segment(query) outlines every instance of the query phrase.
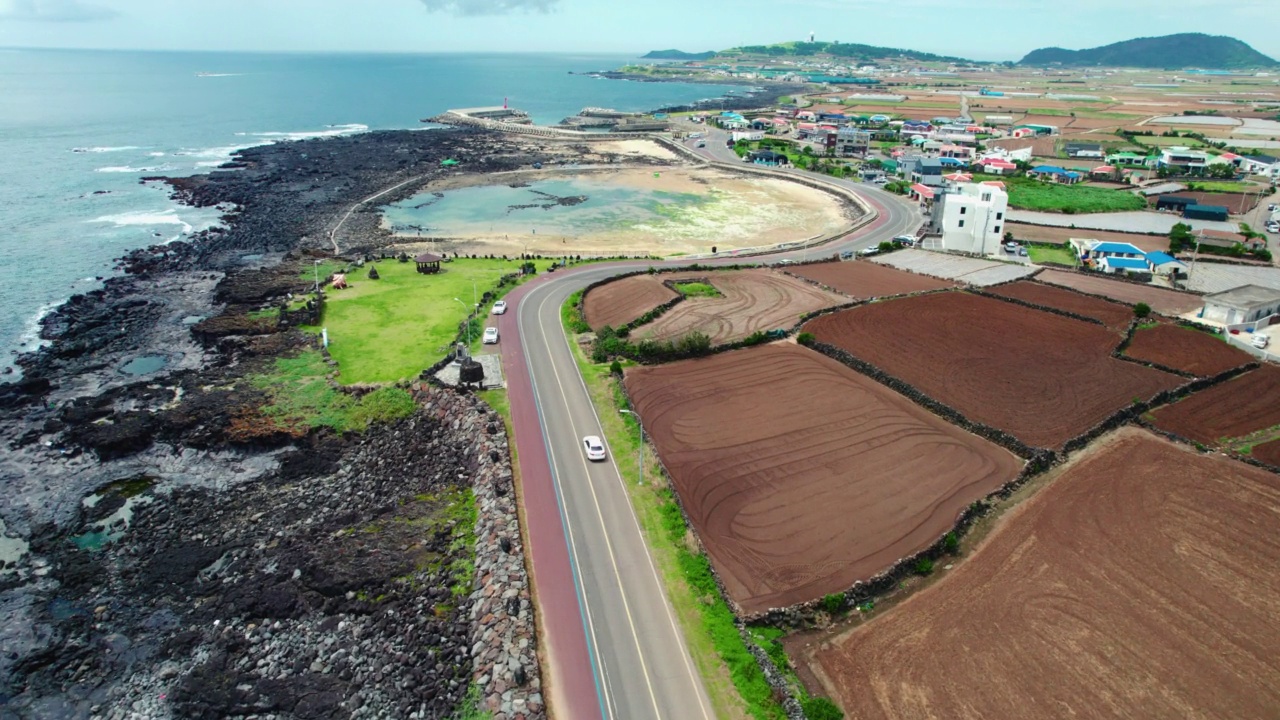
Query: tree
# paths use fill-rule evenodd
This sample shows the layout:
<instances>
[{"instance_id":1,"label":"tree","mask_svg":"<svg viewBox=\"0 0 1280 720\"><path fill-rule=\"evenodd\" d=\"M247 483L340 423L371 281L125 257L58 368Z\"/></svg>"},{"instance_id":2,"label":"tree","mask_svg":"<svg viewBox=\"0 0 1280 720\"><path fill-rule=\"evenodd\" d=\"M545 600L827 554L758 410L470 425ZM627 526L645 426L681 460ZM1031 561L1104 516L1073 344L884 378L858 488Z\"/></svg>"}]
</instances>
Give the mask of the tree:
<instances>
[{"instance_id":1,"label":"tree","mask_svg":"<svg viewBox=\"0 0 1280 720\"><path fill-rule=\"evenodd\" d=\"M1194 246L1195 242L1194 236L1191 231L1191 226L1184 223L1176 223L1171 229L1169 235L1171 253L1177 253L1183 249Z\"/></svg>"},{"instance_id":2,"label":"tree","mask_svg":"<svg viewBox=\"0 0 1280 720\"><path fill-rule=\"evenodd\" d=\"M1151 312L1151 307L1145 303L1139 303L1134 306L1134 316L1140 319L1148 317Z\"/></svg>"}]
</instances>

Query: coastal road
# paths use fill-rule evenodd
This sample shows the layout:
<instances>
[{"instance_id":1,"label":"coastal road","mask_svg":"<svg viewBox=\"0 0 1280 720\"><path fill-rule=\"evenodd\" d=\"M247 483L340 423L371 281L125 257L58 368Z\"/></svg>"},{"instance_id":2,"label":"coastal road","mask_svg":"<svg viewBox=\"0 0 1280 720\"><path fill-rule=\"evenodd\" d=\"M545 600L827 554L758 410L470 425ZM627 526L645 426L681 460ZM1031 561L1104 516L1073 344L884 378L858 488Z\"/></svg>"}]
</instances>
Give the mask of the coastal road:
<instances>
[{"instance_id":1,"label":"coastal road","mask_svg":"<svg viewBox=\"0 0 1280 720\"><path fill-rule=\"evenodd\" d=\"M714 714L647 548L615 462L629 459L610 456L606 462L587 462L580 442L584 435L604 435L561 324L560 308L569 295L590 283L630 270L678 263L639 261L584 266L540 277L508 294L508 312L498 318L525 506L525 522L541 620L540 636L546 667L544 692L560 719L642 720L647 719L710 720ZM879 214L872 223L823 247L823 254L866 247L919 226L919 216L898 198L857 183L848 183L875 206ZM769 256L801 259L802 250ZM728 257L707 264L740 262Z\"/></svg>"}]
</instances>

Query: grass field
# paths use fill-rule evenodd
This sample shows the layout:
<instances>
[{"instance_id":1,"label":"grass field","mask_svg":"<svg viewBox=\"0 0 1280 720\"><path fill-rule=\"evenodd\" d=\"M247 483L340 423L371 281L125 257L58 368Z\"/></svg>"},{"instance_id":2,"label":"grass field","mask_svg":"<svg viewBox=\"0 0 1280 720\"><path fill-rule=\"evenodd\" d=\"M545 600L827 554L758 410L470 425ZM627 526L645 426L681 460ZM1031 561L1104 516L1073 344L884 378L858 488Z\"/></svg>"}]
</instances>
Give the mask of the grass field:
<instances>
[{"instance_id":1,"label":"grass field","mask_svg":"<svg viewBox=\"0 0 1280 720\"><path fill-rule=\"evenodd\" d=\"M380 388L357 399L332 387L326 377L333 370L318 350L307 350L294 357L277 359L272 372L251 377L250 382L267 393L271 402L260 411L275 426L298 433L317 427L328 427L340 432L365 430L371 422L388 421L411 415L415 407L414 399L407 391L394 387Z\"/></svg>"},{"instance_id":2,"label":"grass field","mask_svg":"<svg viewBox=\"0 0 1280 720\"><path fill-rule=\"evenodd\" d=\"M674 284L674 289L679 293L685 297L721 297L722 293L710 284L701 282L684 282Z\"/></svg>"},{"instance_id":3,"label":"grass field","mask_svg":"<svg viewBox=\"0 0 1280 720\"><path fill-rule=\"evenodd\" d=\"M1203 143L1193 138L1179 137L1153 136L1135 136L1134 141L1144 145L1165 147L1174 146L1179 146L1193 148L1203 146Z\"/></svg>"},{"instance_id":4,"label":"grass field","mask_svg":"<svg viewBox=\"0 0 1280 720\"><path fill-rule=\"evenodd\" d=\"M1244 183L1221 181L1193 181L1187 182L1188 190L1208 192L1241 193L1255 193L1264 187L1256 183Z\"/></svg>"},{"instance_id":5,"label":"grass field","mask_svg":"<svg viewBox=\"0 0 1280 720\"><path fill-rule=\"evenodd\" d=\"M470 311L473 298L492 288L502 275L518 270L520 261L458 259L442 265L442 272L436 275L418 274L414 263L382 262L377 264L380 280L369 280L364 269L350 275L351 288L328 291L323 323L329 334L331 355L339 364L339 380L342 384L389 382L413 376L445 355L463 320ZM538 270L544 270L548 262L541 262Z\"/></svg>"},{"instance_id":6,"label":"grass field","mask_svg":"<svg viewBox=\"0 0 1280 720\"><path fill-rule=\"evenodd\" d=\"M1072 266L1077 264L1076 256L1071 250L1064 247L1058 247L1038 245L1029 245L1028 250L1029 258L1034 263L1042 263L1049 262Z\"/></svg>"},{"instance_id":7,"label":"grass field","mask_svg":"<svg viewBox=\"0 0 1280 720\"><path fill-rule=\"evenodd\" d=\"M1028 210L1077 214L1142 210L1147 206L1143 199L1128 192L1092 187L1060 185L1028 178L976 175L973 181L1000 180L1005 183L1009 194L1009 207Z\"/></svg>"}]
</instances>

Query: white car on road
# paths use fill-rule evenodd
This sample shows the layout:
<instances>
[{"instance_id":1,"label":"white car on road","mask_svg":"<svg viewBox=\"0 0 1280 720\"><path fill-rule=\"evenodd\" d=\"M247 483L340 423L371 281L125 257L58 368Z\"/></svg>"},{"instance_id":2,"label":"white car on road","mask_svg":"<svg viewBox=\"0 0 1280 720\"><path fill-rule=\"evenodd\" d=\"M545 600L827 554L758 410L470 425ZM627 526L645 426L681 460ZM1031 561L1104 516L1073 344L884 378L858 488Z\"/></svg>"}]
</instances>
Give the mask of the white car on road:
<instances>
[{"instance_id":1,"label":"white car on road","mask_svg":"<svg viewBox=\"0 0 1280 720\"><path fill-rule=\"evenodd\" d=\"M491 313L495 315L501 315L505 313L507 309L507 304L505 300L497 300L492 307Z\"/></svg>"},{"instance_id":2,"label":"white car on road","mask_svg":"<svg viewBox=\"0 0 1280 720\"><path fill-rule=\"evenodd\" d=\"M597 436L585 436L583 439L584 450L588 459L594 461L602 461L606 459L606 452L602 440Z\"/></svg>"},{"instance_id":3,"label":"white car on road","mask_svg":"<svg viewBox=\"0 0 1280 720\"><path fill-rule=\"evenodd\" d=\"M482 344L495 344L499 342L498 328L494 327L489 327L485 329L482 338Z\"/></svg>"}]
</instances>

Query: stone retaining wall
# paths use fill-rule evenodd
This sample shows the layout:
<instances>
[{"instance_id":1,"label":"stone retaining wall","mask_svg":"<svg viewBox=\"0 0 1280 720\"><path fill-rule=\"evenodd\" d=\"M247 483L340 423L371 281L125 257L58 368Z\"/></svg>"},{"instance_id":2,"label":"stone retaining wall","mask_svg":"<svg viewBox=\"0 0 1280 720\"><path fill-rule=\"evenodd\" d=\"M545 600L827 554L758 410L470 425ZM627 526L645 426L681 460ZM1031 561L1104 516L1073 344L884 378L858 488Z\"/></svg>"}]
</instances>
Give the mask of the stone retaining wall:
<instances>
[{"instance_id":1,"label":"stone retaining wall","mask_svg":"<svg viewBox=\"0 0 1280 720\"><path fill-rule=\"evenodd\" d=\"M500 416L469 393L420 388L419 393L429 410L445 418L455 418L459 436L472 438L479 462L470 478L477 508L474 582L470 597L472 678L482 692L482 707L492 713L493 720L542 720L547 717L538 662L534 613L519 524L507 435Z\"/></svg>"},{"instance_id":2,"label":"stone retaining wall","mask_svg":"<svg viewBox=\"0 0 1280 720\"><path fill-rule=\"evenodd\" d=\"M1017 298L986 292L985 289L969 288L968 292L977 295L1021 306L1040 311L1046 312L1105 327L1105 323L1097 319L1059 308L1042 305Z\"/></svg>"}]
</instances>

